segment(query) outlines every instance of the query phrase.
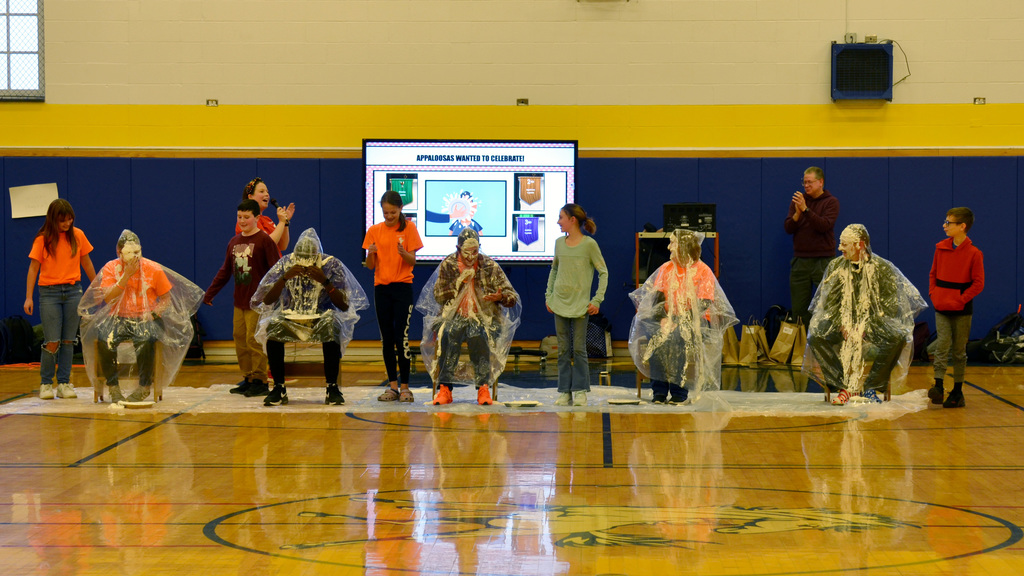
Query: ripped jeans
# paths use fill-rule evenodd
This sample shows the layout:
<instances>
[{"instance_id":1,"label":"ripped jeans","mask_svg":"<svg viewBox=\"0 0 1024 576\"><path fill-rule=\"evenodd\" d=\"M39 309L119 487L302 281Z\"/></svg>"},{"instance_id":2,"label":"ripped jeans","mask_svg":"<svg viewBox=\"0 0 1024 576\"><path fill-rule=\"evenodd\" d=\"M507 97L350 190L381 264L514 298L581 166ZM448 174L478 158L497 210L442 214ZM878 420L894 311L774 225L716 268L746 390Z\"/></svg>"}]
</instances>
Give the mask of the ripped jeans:
<instances>
[{"instance_id":1,"label":"ripped jeans","mask_svg":"<svg viewBox=\"0 0 1024 576\"><path fill-rule=\"evenodd\" d=\"M39 286L39 312L43 329L43 342L40 361L40 372L41 384L53 385L55 373L59 384L70 383L73 357L73 346L79 330L79 321L78 307L83 291L80 283L59 285ZM47 343L58 342L58 349L54 352L49 351Z\"/></svg>"}]
</instances>

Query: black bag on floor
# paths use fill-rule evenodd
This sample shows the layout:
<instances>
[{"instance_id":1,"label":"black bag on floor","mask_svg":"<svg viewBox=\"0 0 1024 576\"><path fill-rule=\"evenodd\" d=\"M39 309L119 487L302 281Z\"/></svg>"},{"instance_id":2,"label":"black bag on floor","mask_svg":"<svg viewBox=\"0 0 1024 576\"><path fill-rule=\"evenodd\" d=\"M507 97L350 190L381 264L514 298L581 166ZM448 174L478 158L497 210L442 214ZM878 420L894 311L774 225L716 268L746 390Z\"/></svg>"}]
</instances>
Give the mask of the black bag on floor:
<instances>
[{"instance_id":1,"label":"black bag on floor","mask_svg":"<svg viewBox=\"0 0 1024 576\"><path fill-rule=\"evenodd\" d=\"M589 316L586 341L588 357L599 358L606 358L610 357L612 352L610 330L611 332L611 323L600 313Z\"/></svg>"},{"instance_id":2,"label":"black bag on floor","mask_svg":"<svg viewBox=\"0 0 1024 576\"><path fill-rule=\"evenodd\" d=\"M780 331L783 322L796 323L796 317L786 308L780 305L771 305L765 313L763 324L769 350L773 345Z\"/></svg>"},{"instance_id":3,"label":"black bag on floor","mask_svg":"<svg viewBox=\"0 0 1024 576\"><path fill-rule=\"evenodd\" d=\"M1018 311L1005 316L990 329L986 336L976 343L972 342L968 344L968 358L977 361L1005 363L1018 363L1018 356L1024 356L1024 319Z\"/></svg>"},{"instance_id":4,"label":"black bag on floor","mask_svg":"<svg viewBox=\"0 0 1024 576\"><path fill-rule=\"evenodd\" d=\"M14 364L36 362L40 361L41 343L36 341L35 334L32 327L24 317L15 315L3 319L0 323L0 364Z\"/></svg>"},{"instance_id":5,"label":"black bag on floor","mask_svg":"<svg viewBox=\"0 0 1024 576\"><path fill-rule=\"evenodd\" d=\"M203 338L206 334L199 321L197 315L193 314L191 320L193 331L193 336L186 353L186 359L196 359L205 360L205 352L203 346Z\"/></svg>"},{"instance_id":6,"label":"black bag on floor","mask_svg":"<svg viewBox=\"0 0 1024 576\"><path fill-rule=\"evenodd\" d=\"M927 345L934 340L934 336L931 332L927 322L916 322L913 331L913 354L912 361L918 361L929 362L930 360L927 350Z\"/></svg>"}]
</instances>

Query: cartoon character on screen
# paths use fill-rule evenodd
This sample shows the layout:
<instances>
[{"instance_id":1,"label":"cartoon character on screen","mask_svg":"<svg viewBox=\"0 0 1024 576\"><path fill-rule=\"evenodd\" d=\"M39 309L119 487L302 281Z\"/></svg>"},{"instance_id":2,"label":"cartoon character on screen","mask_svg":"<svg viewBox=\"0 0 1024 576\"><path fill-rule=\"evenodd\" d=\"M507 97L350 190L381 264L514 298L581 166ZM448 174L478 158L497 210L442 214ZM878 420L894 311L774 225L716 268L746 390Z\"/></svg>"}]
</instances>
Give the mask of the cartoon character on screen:
<instances>
[{"instance_id":1,"label":"cartoon character on screen","mask_svg":"<svg viewBox=\"0 0 1024 576\"><path fill-rule=\"evenodd\" d=\"M704 235L677 228L669 238L670 261L658 268L641 287L630 294L637 309L630 331L629 348L634 361L639 370L651 379L654 403L682 403L688 399L691 391L716 390L721 389L721 354L724 331L738 322L731 305L710 268L699 259Z\"/></svg>"},{"instance_id":2,"label":"cartoon character on screen","mask_svg":"<svg viewBox=\"0 0 1024 576\"><path fill-rule=\"evenodd\" d=\"M457 194L448 195L444 200L443 211L447 213L452 224L450 226L451 235L459 235L463 229L469 228L477 232L481 231L482 227L474 218L479 207L478 202L470 192L463 189Z\"/></svg>"},{"instance_id":3,"label":"cartoon character on screen","mask_svg":"<svg viewBox=\"0 0 1024 576\"><path fill-rule=\"evenodd\" d=\"M255 339L265 344L274 387L264 401L266 407L289 403L285 384L285 342L318 342L322 344L326 390L325 404L343 405L344 399L338 384L339 364L343 352L352 338L354 327L359 318L358 311L368 308L368 301L362 288L347 267L335 257L323 253L318 235L312 227L300 233L293 252L279 260L264 276L251 300L252 307L260 313Z\"/></svg>"},{"instance_id":4,"label":"cartoon character on screen","mask_svg":"<svg viewBox=\"0 0 1024 576\"><path fill-rule=\"evenodd\" d=\"M812 317L808 329L808 341L802 371L832 392L839 391L832 404L842 405L853 399L881 402L877 392L884 392L890 383L895 387L905 380L912 350L912 336L915 316L927 306L918 291L892 263L872 253L868 231L862 224L850 224L841 233L839 250L844 254L831 261L811 304Z\"/></svg>"},{"instance_id":5,"label":"cartoon character on screen","mask_svg":"<svg viewBox=\"0 0 1024 576\"><path fill-rule=\"evenodd\" d=\"M141 243L138 236L130 230L123 230L116 244L117 258L106 263L85 292L79 305L83 354L87 373L95 388L108 387L111 402L141 401L149 397L155 381L161 389L170 385L180 367L193 336L191 317L202 303L203 291L189 280L151 260L142 257ZM125 398L120 386L121 378L138 380L138 387Z\"/></svg>"},{"instance_id":6,"label":"cartoon character on screen","mask_svg":"<svg viewBox=\"0 0 1024 576\"><path fill-rule=\"evenodd\" d=\"M477 402L482 405L493 404L489 386L495 382L503 370L515 331L519 324L522 309L519 297L501 268L489 257L479 252L480 242L478 233L469 227L459 233L456 252L445 258L423 288L416 307L424 316L424 332L421 344L421 352L427 369L438 389L433 402L436 406L453 402L452 387L455 383L472 381L477 387ZM459 363L462 342L467 343L470 367ZM461 375L472 371L472 380Z\"/></svg>"}]
</instances>

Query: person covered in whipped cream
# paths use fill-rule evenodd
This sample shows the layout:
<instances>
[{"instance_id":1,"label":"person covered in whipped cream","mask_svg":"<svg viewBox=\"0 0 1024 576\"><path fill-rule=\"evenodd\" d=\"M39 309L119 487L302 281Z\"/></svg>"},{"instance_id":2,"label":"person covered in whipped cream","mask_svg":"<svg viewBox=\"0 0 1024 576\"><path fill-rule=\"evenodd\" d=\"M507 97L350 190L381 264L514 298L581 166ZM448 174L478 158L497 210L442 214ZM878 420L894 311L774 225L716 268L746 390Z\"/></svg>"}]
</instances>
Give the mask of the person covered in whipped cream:
<instances>
[{"instance_id":1,"label":"person covered in whipped cream","mask_svg":"<svg viewBox=\"0 0 1024 576\"><path fill-rule=\"evenodd\" d=\"M855 398L861 397L873 402L882 402L878 395L889 386L896 387L904 382L910 362L914 321L917 314L927 306L916 287L889 261L872 253L868 231L862 224L851 224L844 229L840 237L840 256L830 262L810 308L812 315L808 330L808 341L802 371L837 395L831 402L840 406Z\"/></svg>"},{"instance_id":2,"label":"person covered in whipped cream","mask_svg":"<svg viewBox=\"0 0 1024 576\"><path fill-rule=\"evenodd\" d=\"M116 244L117 258L106 263L83 295L79 308L84 359L89 377L95 383L102 380L108 388L111 402L142 401L149 397L155 379L160 379L162 386L170 385L180 367L193 336L191 317L202 303L203 291L188 279L149 259L142 257L141 240L132 230L123 230ZM121 373L138 380L138 386L126 398L120 386ZM132 350L127 353L119 352L118 347L130 342ZM156 346L162 347L157 361ZM128 362L134 354L134 363Z\"/></svg>"},{"instance_id":3,"label":"person covered in whipped cream","mask_svg":"<svg viewBox=\"0 0 1024 576\"><path fill-rule=\"evenodd\" d=\"M692 392L721 389L721 362L724 331L738 322L733 309L712 271L700 258L704 235L683 229L675 229L669 237L670 261L659 267L640 288L630 294L637 309L630 331L629 348L637 368L651 379L653 404L678 404L687 402Z\"/></svg>"},{"instance_id":4,"label":"person covered in whipped cream","mask_svg":"<svg viewBox=\"0 0 1024 576\"><path fill-rule=\"evenodd\" d=\"M369 307L365 293L349 269L336 257L323 253L319 237L313 228L307 228L298 238L294 251L277 262L262 279L249 304L260 314L255 336L257 341L265 344L274 387L264 400L264 406L275 406L289 403L285 382L285 342L300 342L321 343L326 389L325 404L342 405L345 401L338 382L341 355L350 341L359 316L358 311Z\"/></svg>"},{"instance_id":5,"label":"person covered in whipped cream","mask_svg":"<svg viewBox=\"0 0 1024 576\"><path fill-rule=\"evenodd\" d=\"M480 252L480 236L471 228L465 228L459 233L456 251L445 258L428 280L415 307L424 314L424 332L421 348L425 364L438 388L432 404L441 405L453 402L452 389L454 384L462 381L459 359L463 342L467 344L470 366L477 392L477 403L483 405L492 405L491 387L503 371L514 333L520 322L521 306L519 297L501 268L490 258Z\"/></svg>"}]
</instances>

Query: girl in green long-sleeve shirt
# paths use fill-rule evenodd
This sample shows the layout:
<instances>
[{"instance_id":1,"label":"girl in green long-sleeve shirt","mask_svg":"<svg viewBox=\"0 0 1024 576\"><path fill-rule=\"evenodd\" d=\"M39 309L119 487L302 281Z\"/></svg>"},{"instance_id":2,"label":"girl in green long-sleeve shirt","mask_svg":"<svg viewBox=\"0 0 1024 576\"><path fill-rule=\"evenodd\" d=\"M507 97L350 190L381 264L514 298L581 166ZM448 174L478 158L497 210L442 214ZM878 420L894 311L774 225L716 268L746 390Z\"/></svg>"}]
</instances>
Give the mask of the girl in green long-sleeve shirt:
<instances>
[{"instance_id":1,"label":"girl in green long-sleeve shirt","mask_svg":"<svg viewBox=\"0 0 1024 576\"><path fill-rule=\"evenodd\" d=\"M592 235L596 232L596 224L578 204L569 203L560 210L558 222L560 229L567 235L556 240L554 257L549 275L545 297L547 310L554 315L558 348L558 398L555 405L586 405L589 386L589 367L586 346L588 316L598 312L607 288L608 270L597 242L591 237L583 234L583 230ZM590 293L595 270L598 274L598 287L592 299Z\"/></svg>"}]
</instances>

